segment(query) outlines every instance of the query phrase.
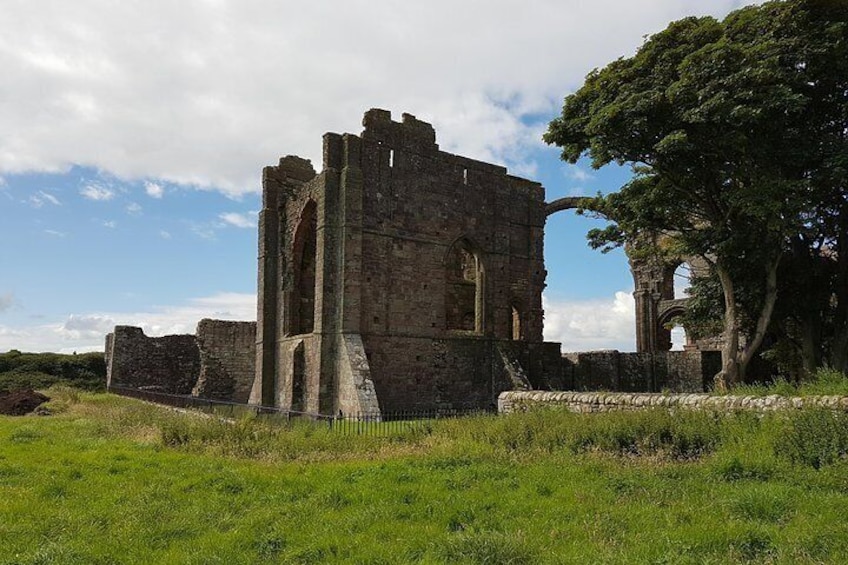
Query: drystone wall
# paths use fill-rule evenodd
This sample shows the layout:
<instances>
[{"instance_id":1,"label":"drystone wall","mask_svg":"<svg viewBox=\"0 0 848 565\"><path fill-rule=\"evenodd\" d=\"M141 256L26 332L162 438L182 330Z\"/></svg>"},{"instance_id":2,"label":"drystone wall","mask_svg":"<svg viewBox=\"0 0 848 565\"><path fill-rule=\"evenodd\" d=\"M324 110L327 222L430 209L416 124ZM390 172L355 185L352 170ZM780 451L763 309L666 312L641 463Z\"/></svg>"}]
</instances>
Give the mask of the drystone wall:
<instances>
[{"instance_id":1,"label":"drystone wall","mask_svg":"<svg viewBox=\"0 0 848 565\"><path fill-rule=\"evenodd\" d=\"M194 335L173 335L161 337L147 337L141 328L129 326L116 326L113 333L108 335L106 341L107 386L132 388L172 394L190 394L196 382L200 371L200 355Z\"/></svg>"},{"instance_id":2,"label":"drystone wall","mask_svg":"<svg viewBox=\"0 0 848 565\"><path fill-rule=\"evenodd\" d=\"M715 396L703 393L682 394L631 393L577 392L520 391L508 391L500 394L498 401L498 411L502 414L548 407L560 407L573 412L586 413L604 412L618 410L635 410L657 408L678 409L682 408L727 411L747 410L756 411L769 411L817 407L848 411L848 397L837 396L799 397L784 397L773 395L764 397L744 396Z\"/></svg>"},{"instance_id":3,"label":"drystone wall","mask_svg":"<svg viewBox=\"0 0 848 565\"><path fill-rule=\"evenodd\" d=\"M721 354L717 351L676 351L649 353L622 353L614 350L563 354L563 386L558 388L568 390L601 390L627 392L657 392L665 390L673 392L703 392L721 367Z\"/></svg>"},{"instance_id":4,"label":"drystone wall","mask_svg":"<svg viewBox=\"0 0 848 565\"><path fill-rule=\"evenodd\" d=\"M200 356L200 372L192 392L195 396L247 404L254 378L256 356L255 352L256 323L203 319L197 325L196 341Z\"/></svg>"}]
</instances>

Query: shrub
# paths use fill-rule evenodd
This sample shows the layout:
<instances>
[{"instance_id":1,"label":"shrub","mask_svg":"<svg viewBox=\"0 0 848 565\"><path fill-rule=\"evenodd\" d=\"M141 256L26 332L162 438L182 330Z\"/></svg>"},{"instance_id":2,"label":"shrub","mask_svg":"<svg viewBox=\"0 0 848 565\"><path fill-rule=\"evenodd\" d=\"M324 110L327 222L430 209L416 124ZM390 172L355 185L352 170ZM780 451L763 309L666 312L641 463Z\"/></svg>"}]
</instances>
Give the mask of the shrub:
<instances>
[{"instance_id":1,"label":"shrub","mask_svg":"<svg viewBox=\"0 0 848 565\"><path fill-rule=\"evenodd\" d=\"M0 355L0 389L14 389L23 388L44 389L56 384L63 384L89 390L101 390L105 387L106 367L103 353L98 352L70 355L51 353L22 353L14 350Z\"/></svg>"}]
</instances>

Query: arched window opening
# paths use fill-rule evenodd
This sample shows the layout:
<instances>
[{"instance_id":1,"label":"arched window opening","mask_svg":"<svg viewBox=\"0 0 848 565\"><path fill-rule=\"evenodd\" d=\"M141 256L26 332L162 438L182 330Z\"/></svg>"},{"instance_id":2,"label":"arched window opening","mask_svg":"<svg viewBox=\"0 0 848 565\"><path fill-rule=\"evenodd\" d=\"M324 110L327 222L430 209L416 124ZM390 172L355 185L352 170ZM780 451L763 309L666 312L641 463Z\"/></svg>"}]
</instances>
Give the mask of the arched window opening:
<instances>
[{"instance_id":1,"label":"arched window opening","mask_svg":"<svg viewBox=\"0 0 848 565\"><path fill-rule=\"evenodd\" d=\"M681 324L676 324L670 329L671 345L670 351L683 351L688 343L688 339L685 328Z\"/></svg>"},{"instance_id":2,"label":"arched window opening","mask_svg":"<svg viewBox=\"0 0 848 565\"><path fill-rule=\"evenodd\" d=\"M673 295L674 299L689 298L689 289L691 286L692 271L688 262L684 262L677 266L673 274Z\"/></svg>"},{"instance_id":3,"label":"arched window opening","mask_svg":"<svg viewBox=\"0 0 848 565\"><path fill-rule=\"evenodd\" d=\"M482 268L478 257L470 248L467 242L462 241L455 243L448 256L446 275L446 329L482 332Z\"/></svg>"},{"instance_id":4,"label":"arched window opening","mask_svg":"<svg viewBox=\"0 0 848 565\"><path fill-rule=\"evenodd\" d=\"M315 202L310 201L304 209L296 233L294 243L294 257L295 275L292 304L292 334L298 334L310 333L314 330L317 236L317 218Z\"/></svg>"}]
</instances>

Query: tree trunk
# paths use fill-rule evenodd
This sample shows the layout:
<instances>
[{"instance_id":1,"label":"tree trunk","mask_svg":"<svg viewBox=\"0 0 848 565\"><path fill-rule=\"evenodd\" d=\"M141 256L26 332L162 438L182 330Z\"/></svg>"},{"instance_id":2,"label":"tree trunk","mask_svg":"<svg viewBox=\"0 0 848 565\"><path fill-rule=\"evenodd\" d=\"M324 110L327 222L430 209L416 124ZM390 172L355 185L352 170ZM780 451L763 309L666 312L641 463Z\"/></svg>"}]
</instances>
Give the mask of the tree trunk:
<instances>
[{"instance_id":1,"label":"tree trunk","mask_svg":"<svg viewBox=\"0 0 848 565\"><path fill-rule=\"evenodd\" d=\"M754 335L746 344L744 349L739 356L738 362L740 379L744 378L745 372L749 363L761 345L769 325L774 308L778 293L777 284L777 272L780 259L780 254L771 264L767 266L765 295L763 306L759 315Z\"/></svg>"},{"instance_id":2,"label":"tree trunk","mask_svg":"<svg viewBox=\"0 0 848 565\"><path fill-rule=\"evenodd\" d=\"M716 390L720 392L725 392L739 381L739 368L737 362L737 358L739 351L739 326L734 284L729 274L721 264L717 262L716 269L722 288L725 305L722 353L722 369L715 377L714 381Z\"/></svg>"}]
</instances>

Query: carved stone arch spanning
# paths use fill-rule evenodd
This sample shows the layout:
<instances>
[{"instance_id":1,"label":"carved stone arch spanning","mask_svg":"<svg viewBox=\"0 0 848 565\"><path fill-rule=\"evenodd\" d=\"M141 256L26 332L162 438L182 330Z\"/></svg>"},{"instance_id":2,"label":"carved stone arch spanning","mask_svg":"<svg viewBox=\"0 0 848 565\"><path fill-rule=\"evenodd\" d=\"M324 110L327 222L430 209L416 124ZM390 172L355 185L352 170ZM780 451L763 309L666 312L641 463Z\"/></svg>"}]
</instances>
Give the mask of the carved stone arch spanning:
<instances>
[{"instance_id":1,"label":"carved stone arch spanning","mask_svg":"<svg viewBox=\"0 0 848 565\"><path fill-rule=\"evenodd\" d=\"M667 343L663 342L662 345L667 350L671 350L673 346L672 333L672 325L679 326L685 331L685 327L681 324L673 324L674 320L685 313L687 299L676 299L672 300L664 300L659 303L657 322L657 334L667 337ZM687 336L685 345L689 344Z\"/></svg>"},{"instance_id":2,"label":"carved stone arch spanning","mask_svg":"<svg viewBox=\"0 0 848 565\"><path fill-rule=\"evenodd\" d=\"M468 236L462 235L453 240L448 246L442 261L445 269L445 330L454 330L469 331L480 334L484 333L485 323L485 269L481 249Z\"/></svg>"},{"instance_id":3,"label":"carved stone arch spanning","mask_svg":"<svg viewBox=\"0 0 848 565\"><path fill-rule=\"evenodd\" d=\"M289 313L289 334L294 335L310 333L314 330L317 262L317 205L314 200L308 199L302 208L294 234L292 246L293 277Z\"/></svg>"},{"instance_id":4,"label":"carved stone arch spanning","mask_svg":"<svg viewBox=\"0 0 848 565\"><path fill-rule=\"evenodd\" d=\"M559 211L582 208L589 199L587 197L579 196L574 196L572 197L564 197L545 204L545 213L547 217Z\"/></svg>"},{"instance_id":5,"label":"carved stone arch spanning","mask_svg":"<svg viewBox=\"0 0 848 565\"><path fill-rule=\"evenodd\" d=\"M685 312L686 299L677 299L669 301L660 301L657 323L664 327L671 323L676 318L682 316Z\"/></svg>"}]
</instances>

